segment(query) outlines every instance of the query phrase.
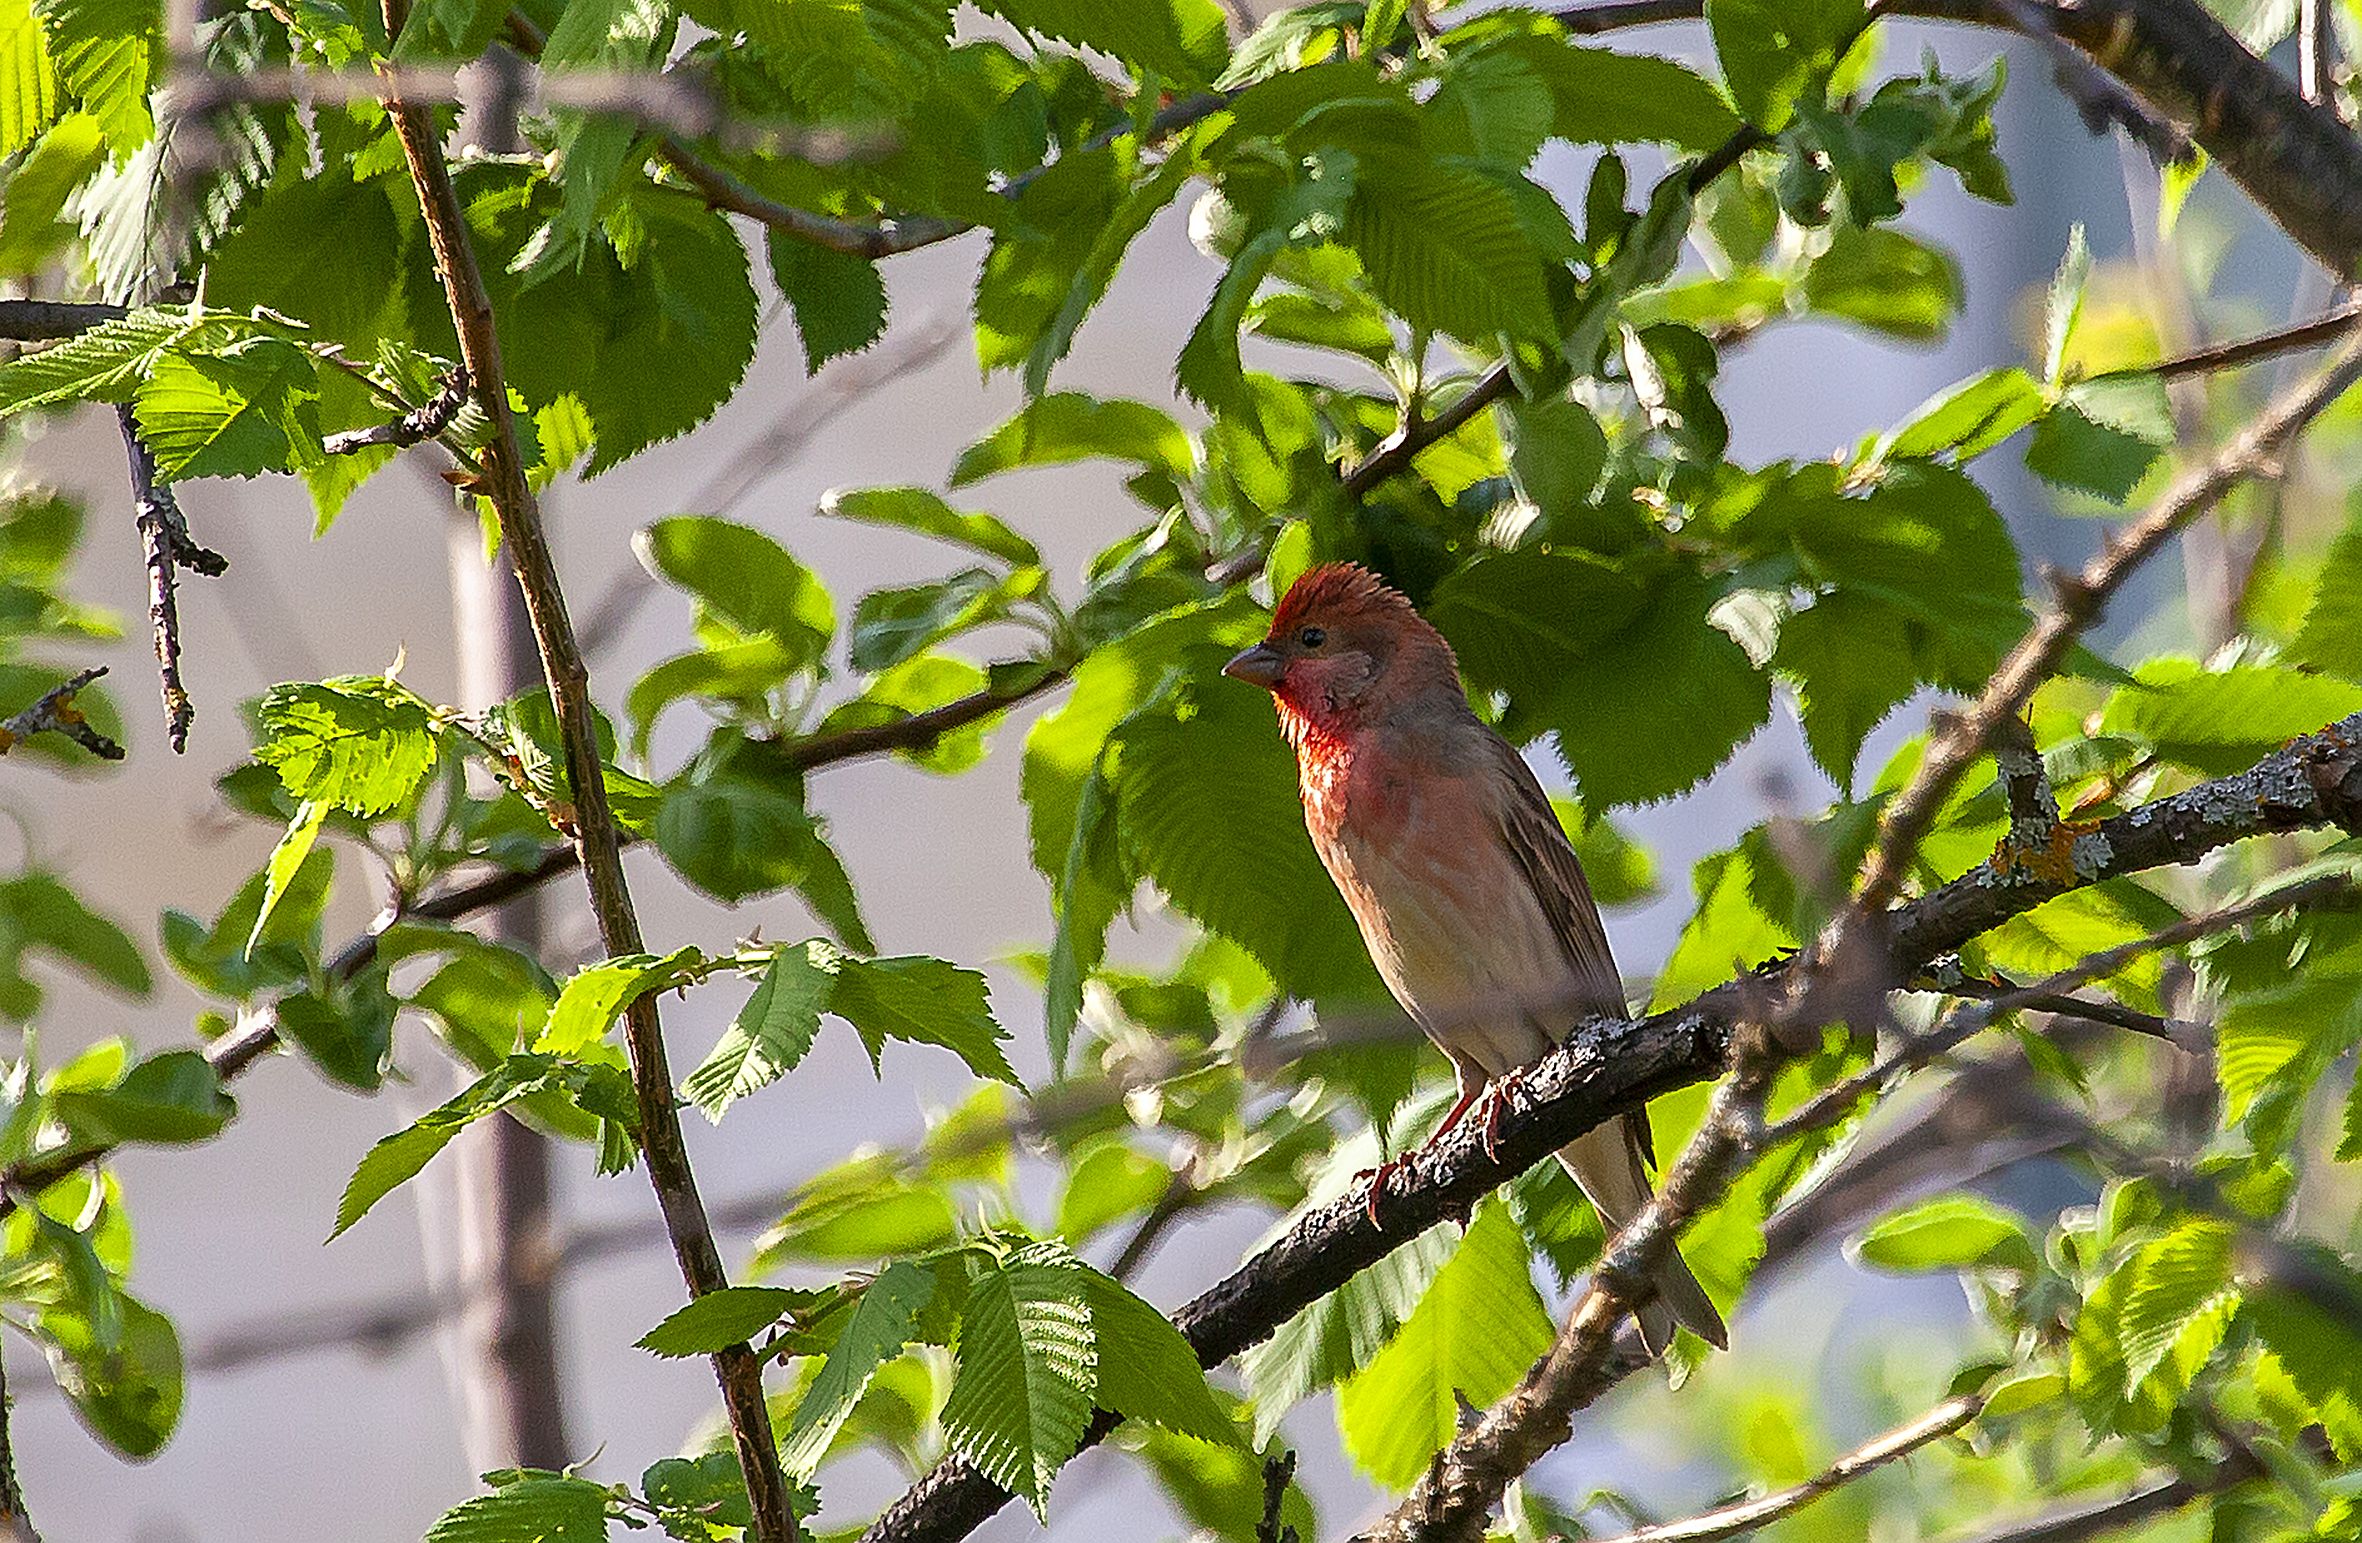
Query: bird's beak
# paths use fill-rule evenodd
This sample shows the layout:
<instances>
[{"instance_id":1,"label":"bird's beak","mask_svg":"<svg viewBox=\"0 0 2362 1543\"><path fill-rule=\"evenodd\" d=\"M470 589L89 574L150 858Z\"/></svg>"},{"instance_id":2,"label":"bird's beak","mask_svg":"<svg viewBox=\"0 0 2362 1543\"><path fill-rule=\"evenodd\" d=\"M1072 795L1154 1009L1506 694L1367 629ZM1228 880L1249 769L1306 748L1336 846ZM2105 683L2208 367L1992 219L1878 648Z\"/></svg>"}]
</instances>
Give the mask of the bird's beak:
<instances>
[{"instance_id":1,"label":"bird's beak","mask_svg":"<svg viewBox=\"0 0 2362 1543\"><path fill-rule=\"evenodd\" d=\"M1226 663L1222 671L1225 676L1269 689L1276 688L1285 671L1288 662L1278 649L1266 643L1253 646L1237 654Z\"/></svg>"}]
</instances>

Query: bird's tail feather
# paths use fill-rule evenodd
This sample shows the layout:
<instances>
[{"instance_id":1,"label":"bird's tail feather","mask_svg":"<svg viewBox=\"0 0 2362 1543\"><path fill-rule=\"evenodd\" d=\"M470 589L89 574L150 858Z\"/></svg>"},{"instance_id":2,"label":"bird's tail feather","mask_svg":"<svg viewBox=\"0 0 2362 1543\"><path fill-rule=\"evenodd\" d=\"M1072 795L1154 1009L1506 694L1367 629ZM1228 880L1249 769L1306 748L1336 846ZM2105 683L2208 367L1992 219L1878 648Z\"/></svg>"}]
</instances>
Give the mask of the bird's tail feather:
<instances>
[{"instance_id":1,"label":"bird's tail feather","mask_svg":"<svg viewBox=\"0 0 2362 1543\"><path fill-rule=\"evenodd\" d=\"M1611 1234L1630 1221L1646 1205L1651 1193L1641 1142L1644 1126L1632 1115L1591 1130L1559 1150L1559 1159L1598 1211ZM1728 1334L1720 1315L1676 1250L1654 1274L1655 1297L1635 1314L1643 1342L1651 1355L1661 1355L1671 1342L1675 1325L1688 1328L1718 1349L1727 1349Z\"/></svg>"}]
</instances>

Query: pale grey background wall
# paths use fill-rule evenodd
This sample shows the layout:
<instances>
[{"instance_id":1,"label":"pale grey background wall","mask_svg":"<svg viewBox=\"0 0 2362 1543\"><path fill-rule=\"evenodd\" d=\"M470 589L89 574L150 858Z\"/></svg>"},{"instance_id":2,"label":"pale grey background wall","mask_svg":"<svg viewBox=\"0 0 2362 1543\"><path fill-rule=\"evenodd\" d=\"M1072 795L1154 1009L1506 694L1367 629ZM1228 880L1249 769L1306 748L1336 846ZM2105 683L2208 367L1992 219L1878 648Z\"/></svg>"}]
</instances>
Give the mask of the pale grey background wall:
<instances>
[{"instance_id":1,"label":"pale grey background wall","mask_svg":"<svg viewBox=\"0 0 2362 1543\"><path fill-rule=\"evenodd\" d=\"M0 766L0 801L23 817L39 853L150 942L161 906L210 910L268 851L268 833L223 824L210 807L209 779L247 749L234 704L279 679L379 669L401 648L419 690L448 697L455 683L441 509L423 479L397 467L361 494L326 540L309 540L309 503L292 483L205 482L183 492L198 533L233 559L228 578L182 589L190 679L202 711L185 759L163 745L140 622L145 597L112 419L93 411L59 426L31 452L34 472L85 494L95 513L79 588L127 617L132 636L101 653L131 720L128 772L70 780L14 759ZM18 1455L33 1511L51 1540L410 1539L471 1487L443 1368L432 1338L321 1350L193 1377L180 1434L154 1463L125 1467L83 1434L14 1336L5 1340ZM446 1076L426 1035L405 1024L397 1054L420 1085L370 1101L331 1088L292 1059L264 1064L238 1086L243 1116L211 1146L119 1162L140 1232L136 1286L174 1315L190 1345L423 1291L420 1230L407 1197L323 1247L341 1185L368 1144L441 1095ZM2033 56L2015 49L2001 132L2021 202L1999 210L1942 189L1916 203L1911 224L1958 253L1970 276L1967 316L1942 348L1908 349L1820 323L1777 328L1731 358L1721 388L1741 459L1823 455L1973 370L2022 356L2026 291L2050 273L2072 218L2085 220L2102 255L2122 248L2129 223L2114 147L2087 138ZM1045 936L1047 902L1025 860L1014 751L1023 721L1003 727L982 770L953 782L874 762L831 771L815 785L883 946L981 963ZM944 560L922 543L812 516L831 485L939 481L957 451L1017 405L1007 380L981 384L964 342L853 409L738 510L818 567L845 605L868 586L930 575ZM713 1390L702 1364L658 1362L627 1347L680 1298L670 1258L657 1245L570 1276L560 1302L573 1425L598 1473L631 1476L706 1418ZM956 1063L899 1046L881 1087L848 1035L830 1035L792 1081L736 1110L724 1132L691 1120L694 1153L711 1200L780 1190L865 1142L894 1143L919 1130L924 1103L962 1091ZM579 607L631 562L626 542L810 392L790 329L775 319L742 396L700 433L551 498L550 521ZM1760 817L1767 785L1784 780L1805 805L1824 796L1787 714L1698 795L1630 816L1669 879L1664 899L1610 919L1627 971L1653 972L1687 912L1687 865ZM1166 399L1169 362L1216 276L1173 215L1151 227L1058 378L1067 387ZM1841 1379L1897 1323L1957 1324L1960 1298L1949 1285L1871 1285L1837 1262L1782 1288L1778 1350L1805 1375ZM1040 539L1066 573L1135 517L1108 470L1086 467L1008 477L980 499ZM44 1030L50 1057L116 1032L147 1048L186 1042L196 999L166 974L152 1003L130 1006L60 978ZM1054 1497L1052 1536L1080 1540L1177 1535L1124 1460L1097 1453L1076 1463ZM631 866L652 943L796 934L807 922L790 900L759 901L733 914L694 899L648 855ZM974 236L891 263L897 336L959 314L984 247ZM1142 1278L1150 1299L1176 1304L1227 1270L1268 1219L1219 1213L1167 1245ZM682 643L686 605L659 593L597 665L597 690L611 708L640 669ZM1643 1489L1678 1453L1624 1451L1597 1434L1553 1458L1542 1473L1573 1492L1606 1477ZM652 1202L640 1175L595 1181L581 1153L562 1156L565 1215L578 1223L648 1216ZM1325 1406L1299 1411L1312 1483L1333 1526L1367 1505L1368 1488L1335 1460ZM2091 528L2055 520L2014 468L1991 482L2031 555L2076 551ZM664 1007L677 1062L694 1064L736 1003L722 992ZM1908 69L1924 45L1971 66L1996 46L1986 34L1897 26L1886 62ZM996 1004L1029 1066L1040 1066L1038 1002L1009 972L995 969ZM2284 295L2293 260L2269 233L2246 237L2233 260L2262 295ZM1694 24L1633 33L1619 45L1701 57ZM900 1479L883 1466L838 1482L841 1504L889 1499ZM331 932L363 925L374 899L347 868ZM572 885L553 888L573 944L587 947ZM982 1536L1023 1538L1035 1524L1014 1507ZM1547 169L1575 188L1586 161L1560 148ZM1863 1288L1876 1295L1876 1330L1844 1306ZM2200 204L2236 209L2215 178Z\"/></svg>"}]
</instances>

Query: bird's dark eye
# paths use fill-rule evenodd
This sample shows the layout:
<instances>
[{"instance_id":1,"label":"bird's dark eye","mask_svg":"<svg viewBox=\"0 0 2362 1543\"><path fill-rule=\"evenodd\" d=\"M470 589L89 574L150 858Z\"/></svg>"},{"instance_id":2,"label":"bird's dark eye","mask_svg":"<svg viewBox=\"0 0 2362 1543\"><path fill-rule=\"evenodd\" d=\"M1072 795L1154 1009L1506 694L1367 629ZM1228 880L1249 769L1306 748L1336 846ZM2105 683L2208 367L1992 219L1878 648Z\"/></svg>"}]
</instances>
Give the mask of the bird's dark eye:
<instances>
[{"instance_id":1,"label":"bird's dark eye","mask_svg":"<svg viewBox=\"0 0 2362 1543\"><path fill-rule=\"evenodd\" d=\"M1302 646L1313 649L1319 648L1325 641L1325 630L1316 626L1307 626L1299 632L1298 639Z\"/></svg>"}]
</instances>

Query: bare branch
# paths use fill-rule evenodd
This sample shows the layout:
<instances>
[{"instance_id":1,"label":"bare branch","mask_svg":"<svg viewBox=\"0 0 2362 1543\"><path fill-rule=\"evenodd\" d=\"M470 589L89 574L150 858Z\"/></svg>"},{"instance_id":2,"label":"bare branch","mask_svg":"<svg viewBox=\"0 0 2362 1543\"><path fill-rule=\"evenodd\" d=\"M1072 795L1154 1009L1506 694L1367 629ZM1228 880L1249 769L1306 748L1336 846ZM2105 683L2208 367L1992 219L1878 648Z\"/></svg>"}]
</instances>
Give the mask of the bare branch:
<instances>
[{"instance_id":1,"label":"bare branch","mask_svg":"<svg viewBox=\"0 0 2362 1543\"><path fill-rule=\"evenodd\" d=\"M1263 1470L1263 1499L1261 1515L1256 1528L1255 1543L1297 1543L1298 1535L1295 1529L1282 1523L1281 1516L1286 1496L1296 1468L1296 1456L1293 1450L1284 1450L1266 1460Z\"/></svg>"},{"instance_id":2,"label":"bare branch","mask_svg":"<svg viewBox=\"0 0 2362 1543\"><path fill-rule=\"evenodd\" d=\"M0 723L0 756L35 732L58 732L103 759L122 760L126 751L91 725L73 702L77 694L108 671L102 666L82 670L43 694L34 703Z\"/></svg>"},{"instance_id":3,"label":"bare branch","mask_svg":"<svg viewBox=\"0 0 2362 1543\"><path fill-rule=\"evenodd\" d=\"M172 751L183 754L195 710L183 683L176 591L176 568L184 566L204 576L217 577L228 569L227 559L195 542L171 490L159 482L156 462L140 434L130 405L116 408L127 451L136 524L141 534L149 578L151 628Z\"/></svg>"},{"instance_id":4,"label":"bare branch","mask_svg":"<svg viewBox=\"0 0 2362 1543\"><path fill-rule=\"evenodd\" d=\"M1964 1428L1975 1419L1985 1405L1982 1396L1964 1396L1947 1400L1919 1418L1886 1432L1797 1485L1762 1497L1716 1509L1685 1520L1648 1526L1608 1539L1605 1543L1713 1543L1748 1533L1799 1511L1837 1489Z\"/></svg>"},{"instance_id":5,"label":"bare branch","mask_svg":"<svg viewBox=\"0 0 2362 1543\"><path fill-rule=\"evenodd\" d=\"M110 320L118 320L128 314L129 308L121 305L24 299L0 299L0 339L22 342L58 341L75 337Z\"/></svg>"},{"instance_id":6,"label":"bare branch","mask_svg":"<svg viewBox=\"0 0 2362 1543\"><path fill-rule=\"evenodd\" d=\"M577 821L577 844L603 946L611 955L638 952L644 944L621 861L621 838L608 800L587 676L517 441L491 306L431 113L389 89L385 100L407 163L478 406L489 426L482 493L493 509L523 592L562 737ZM625 1037L639 1117L638 1140L691 1298L727 1287L728 1280L689 1164L655 1002L643 994L625 1009ZM799 1538L765 1400L759 1359L740 1344L714 1355L714 1367L752 1504L752 1535L762 1543L790 1543ZM382 0L388 31L397 35L407 15L406 0Z\"/></svg>"},{"instance_id":7,"label":"bare branch","mask_svg":"<svg viewBox=\"0 0 2362 1543\"><path fill-rule=\"evenodd\" d=\"M1956 966L1948 973L1940 967L1926 983L1933 989L1974 1000L1993 1002L2006 998L2018 1008L2087 1023L2121 1029L2163 1041L2187 1053L2198 1054L2212 1048L2213 1036L2207 1024L2143 1013L2114 1002L2100 1001L2020 985L1999 977L1982 977L1962 974Z\"/></svg>"},{"instance_id":8,"label":"bare branch","mask_svg":"<svg viewBox=\"0 0 2362 1543\"><path fill-rule=\"evenodd\" d=\"M1981 1535L1973 1543L2075 1543L2112 1534L2168 1514L2206 1496L2224 1492L2259 1475L2261 1466L2249 1455L2238 1452L2198 1479L2178 1478L2142 1486L2114 1500L2058 1512L2027 1522L2010 1525Z\"/></svg>"}]
</instances>

